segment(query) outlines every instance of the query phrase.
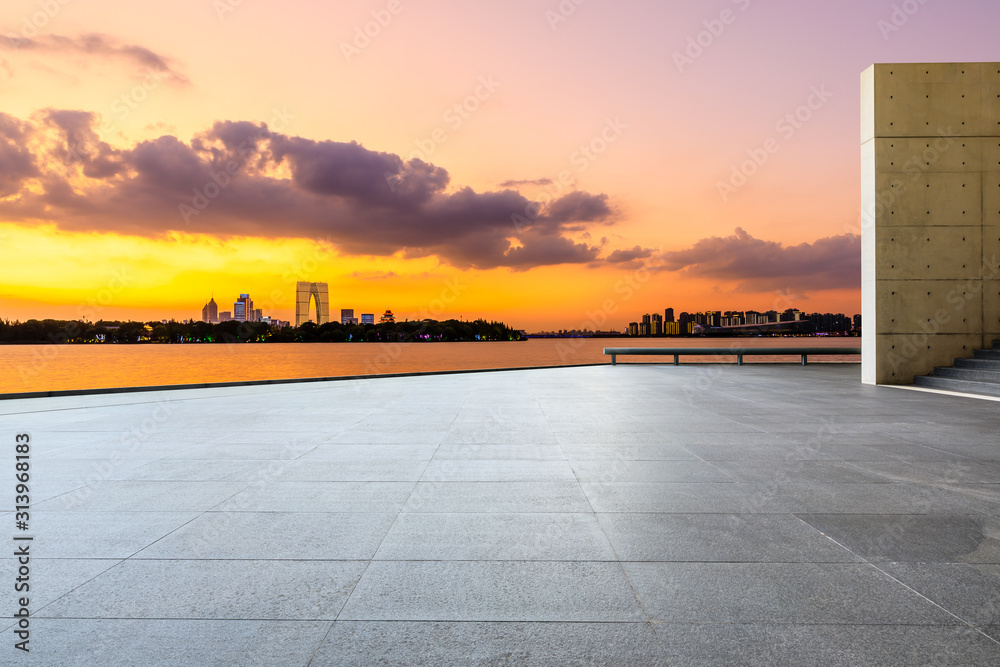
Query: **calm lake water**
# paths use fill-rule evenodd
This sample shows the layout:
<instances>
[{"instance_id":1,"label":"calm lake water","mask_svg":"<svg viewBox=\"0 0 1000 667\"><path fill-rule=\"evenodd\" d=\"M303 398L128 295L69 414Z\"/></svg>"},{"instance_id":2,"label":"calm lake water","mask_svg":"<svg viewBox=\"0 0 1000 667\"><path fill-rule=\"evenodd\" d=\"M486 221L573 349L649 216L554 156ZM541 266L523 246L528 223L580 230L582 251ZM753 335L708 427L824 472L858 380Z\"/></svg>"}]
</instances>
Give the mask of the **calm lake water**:
<instances>
[{"instance_id":1,"label":"calm lake water","mask_svg":"<svg viewBox=\"0 0 1000 667\"><path fill-rule=\"evenodd\" d=\"M603 355L603 347L860 347L860 338L752 338L714 339L534 339L520 342L427 343L385 344L378 343L246 344L44 345L0 346L0 358L4 371L0 377L0 393L275 379L385 374L430 371L610 363L610 357ZM798 362L798 357L747 357L746 363ZM860 356L817 356L815 362L859 361ZM660 361L658 357L625 357L620 363L654 363ZM682 357L682 363L719 361L713 356ZM662 362L673 362L668 356Z\"/></svg>"}]
</instances>

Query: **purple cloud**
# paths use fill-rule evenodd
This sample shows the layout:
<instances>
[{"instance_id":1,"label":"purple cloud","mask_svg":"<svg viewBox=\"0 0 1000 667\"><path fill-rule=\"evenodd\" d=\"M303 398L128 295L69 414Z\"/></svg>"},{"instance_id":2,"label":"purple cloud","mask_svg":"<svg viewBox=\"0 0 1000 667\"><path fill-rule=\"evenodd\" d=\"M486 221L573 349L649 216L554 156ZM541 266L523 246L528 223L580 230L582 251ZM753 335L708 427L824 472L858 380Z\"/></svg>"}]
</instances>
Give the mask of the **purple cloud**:
<instances>
[{"instance_id":1,"label":"purple cloud","mask_svg":"<svg viewBox=\"0 0 1000 667\"><path fill-rule=\"evenodd\" d=\"M187 143L169 134L117 150L99 139L95 129L100 119L93 113L47 109L35 126L8 119L11 129L37 136L47 148L44 173L10 170L8 191L19 191L20 198L0 199L0 212L9 219L50 221L65 229L106 231L153 236L173 231L269 237L325 238L347 253L386 256L398 253L411 257L435 255L457 267L529 269L540 265L596 262L602 247L571 239L589 224L611 224L612 213L605 195L575 192L545 203L533 202L512 189L479 192L467 187L451 187L448 171L419 160L406 161L395 154L373 151L355 142L318 141L274 132L266 125L222 120ZM25 187L31 176L45 185L42 189Z\"/></svg>"},{"instance_id":2,"label":"purple cloud","mask_svg":"<svg viewBox=\"0 0 1000 667\"><path fill-rule=\"evenodd\" d=\"M663 253L660 257L660 268L669 271L681 271L692 276L725 281L741 281L740 289L747 291L765 291L786 289L815 290L859 287L861 275L861 245L859 235L847 234L819 239L812 243L784 246L779 243L754 238L741 228L737 228L732 236L703 238L686 250Z\"/></svg>"}]
</instances>

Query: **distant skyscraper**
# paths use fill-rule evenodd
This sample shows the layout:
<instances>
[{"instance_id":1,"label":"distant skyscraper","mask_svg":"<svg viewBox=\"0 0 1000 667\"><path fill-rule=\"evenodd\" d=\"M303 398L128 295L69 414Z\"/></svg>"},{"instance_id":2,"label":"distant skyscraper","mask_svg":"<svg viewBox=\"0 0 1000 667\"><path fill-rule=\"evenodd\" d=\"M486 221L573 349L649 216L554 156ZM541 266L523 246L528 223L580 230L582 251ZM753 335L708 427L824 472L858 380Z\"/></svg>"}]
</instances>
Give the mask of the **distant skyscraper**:
<instances>
[{"instance_id":1,"label":"distant skyscraper","mask_svg":"<svg viewBox=\"0 0 1000 667\"><path fill-rule=\"evenodd\" d=\"M665 311L664 322L670 323L675 321L674 310L673 308L667 308Z\"/></svg>"},{"instance_id":2,"label":"distant skyscraper","mask_svg":"<svg viewBox=\"0 0 1000 667\"><path fill-rule=\"evenodd\" d=\"M238 300L234 303L233 318L238 321L253 321L253 303L248 294L241 294Z\"/></svg>"},{"instance_id":3,"label":"distant skyscraper","mask_svg":"<svg viewBox=\"0 0 1000 667\"><path fill-rule=\"evenodd\" d=\"M202 309L202 322L214 323L219 321L218 307L213 297Z\"/></svg>"},{"instance_id":4,"label":"distant skyscraper","mask_svg":"<svg viewBox=\"0 0 1000 667\"><path fill-rule=\"evenodd\" d=\"M354 309L341 309L341 325L347 325L352 324L352 320L354 319Z\"/></svg>"},{"instance_id":5,"label":"distant skyscraper","mask_svg":"<svg viewBox=\"0 0 1000 667\"><path fill-rule=\"evenodd\" d=\"M370 324L374 325L375 321L374 320L374 314L361 314L361 325Z\"/></svg>"},{"instance_id":6,"label":"distant skyscraper","mask_svg":"<svg viewBox=\"0 0 1000 667\"><path fill-rule=\"evenodd\" d=\"M651 333L651 314L645 314L642 316L642 320L639 327L639 336L649 336Z\"/></svg>"},{"instance_id":7,"label":"distant skyscraper","mask_svg":"<svg viewBox=\"0 0 1000 667\"><path fill-rule=\"evenodd\" d=\"M651 316L651 335L659 336L663 334L663 321L661 316L657 313L653 313Z\"/></svg>"},{"instance_id":8,"label":"distant skyscraper","mask_svg":"<svg viewBox=\"0 0 1000 667\"><path fill-rule=\"evenodd\" d=\"M222 311L219 315L219 322L226 322L234 320L230 311Z\"/></svg>"},{"instance_id":9,"label":"distant skyscraper","mask_svg":"<svg viewBox=\"0 0 1000 667\"><path fill-rule=\"evenodd\" d=\"M314 283L299 281L297 285L296 296L296 313L295 326L298 327L310 319L309 314L310 303L314 301L316 305L316 324L321 325L329 321L329 300L327 283Z\"/></svg>"}]
</instances>

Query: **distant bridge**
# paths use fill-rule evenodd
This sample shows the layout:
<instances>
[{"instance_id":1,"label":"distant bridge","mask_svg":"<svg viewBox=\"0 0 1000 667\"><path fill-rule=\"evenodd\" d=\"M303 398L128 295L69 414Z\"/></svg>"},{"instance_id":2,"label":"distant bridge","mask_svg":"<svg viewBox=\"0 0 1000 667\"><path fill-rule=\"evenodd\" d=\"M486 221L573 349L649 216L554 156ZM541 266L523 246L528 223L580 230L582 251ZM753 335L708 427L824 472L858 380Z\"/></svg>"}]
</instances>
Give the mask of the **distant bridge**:
<instances>
[{"instance_id":1,"label":"distant bridge","mask_svg":"<svg viewBox=\"0 0 1000 667\"><path fill-rule=\"evenodd\" d=\"M808 320L798 320L796 321L772 322L760 324L754 324L719 327L709 327L701 325L695 325L693 333L708 336L717 336L734 337L776 333L787 333L806 334L813 333L816 329L814 323Z\"/></svg>"}]
</instances>

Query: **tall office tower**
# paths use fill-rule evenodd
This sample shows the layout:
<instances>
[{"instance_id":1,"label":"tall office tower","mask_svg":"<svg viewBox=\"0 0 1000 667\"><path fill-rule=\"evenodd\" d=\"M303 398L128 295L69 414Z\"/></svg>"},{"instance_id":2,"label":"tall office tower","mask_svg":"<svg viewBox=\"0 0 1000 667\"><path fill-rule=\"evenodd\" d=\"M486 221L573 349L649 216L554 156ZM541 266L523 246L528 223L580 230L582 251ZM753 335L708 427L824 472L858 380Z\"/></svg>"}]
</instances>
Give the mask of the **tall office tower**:
<instances>
[{"instance_id":1,"label":"tall office tower","mask_svg":"<svg viewBox=\"0 0 1000 667\"><path fill-rule=\"evenodd\" d=\"M252 321L253 313L253 303L248 294L241 294L238 300L234 303L233 318L238 321Z\"/></svg>"},{"instance_id":2,"label":"tall office tower","mask_svg":"<svg viewBox=\"0 0 1000 667\"><path fill-rule=\"evenodd\" d=\"M374 314L361 314L361 325L370 324L374 325L375 321L374 320Z\"/></svg>"},{"instance_id":3,"label":"tall office tower","mask_svg":"<svg viewBox=\"0 0 1000 667\"><path fill-rule=\"evenodd\" d=\"M673 308L667 308L665 311L664 322L675 322L674 310Z\"/></svg>"},{"instance_id":4,"label":"tall office tower","mask_svg":"<svg viewBox=\"0 0 1000 667\"><path fill-rule=\"evenodd\" d=\"M215 323L219 321L218 308L213 296L208 303L202 308L202 322Z\"/></svg>"},{"instance_id":5,"label":"tall office tower","mask_svg":"<svg viewBox=\"0 0 1000 667\"><path fill-rule=\"evenodd\" d=\"M628 326L628 336L639 336L639 324L636 322L631 322Z\"/></svg>"},{"instance_id":6,"label":"tall office tower","mask_svg":"<svg viewBox=\"0 0 1000 667\"><path fill-rule=\"evenodd\" d=\"M639 331L639 336L649 336L651 333L651 318L650 314L644 314L641 321Z\"/></svg>"},{"instance_id":7,"label":"tall office tower","mask_svg":"<svg viewBox=\"0 0 1000 667\"><path fill-rule=\"evenodd\" d=\"M341 313L340 320L342 325L347 325L352 324L352 320L354 319L354 309L341 309Z\"/></svg>"},{"instance_id":8,"label":"tall office tower","mask_svg":"<svg viewBox=\"0 0 1000 667\"><path fill-rule=\"evenodd\" d=\"M300 326L310 319L309 312L310 303L315 299L316 309L316 324L320 325L329 321L329 299L327 283L313 283L299 281L297 285L296 296L296 327Z\"/></svg>"},{"instance_id":9,"label":"tall office tower","mask_svg":"<svg viewBox=\"0 0 1000 667\"><path fill-rule=\"evenodd\" d=\"M262 309L253 309L253 317L252 321L259 322L263 321L263 316Z\"/></svg>"},{"instance_id":10,"label":"tall office tower","mask_svg":"<svg viewBox=\"0 0 1000 667\"><path fill-rule=\"evenodd\" d=\"M663 321L661 316L657 313L653 313L651 317L651 335L658 336L663 334Z\"/></svg>"}]
</instances>

